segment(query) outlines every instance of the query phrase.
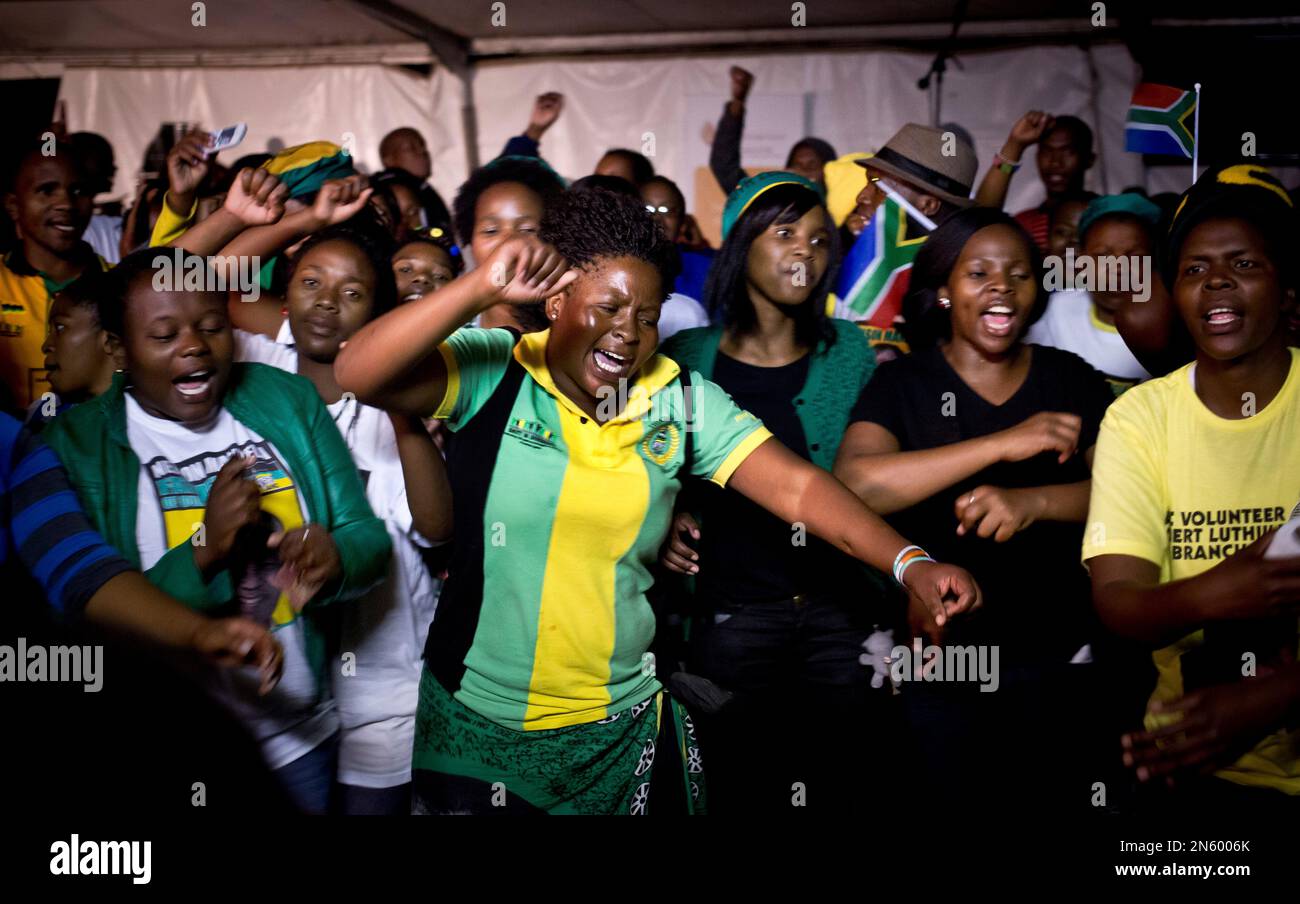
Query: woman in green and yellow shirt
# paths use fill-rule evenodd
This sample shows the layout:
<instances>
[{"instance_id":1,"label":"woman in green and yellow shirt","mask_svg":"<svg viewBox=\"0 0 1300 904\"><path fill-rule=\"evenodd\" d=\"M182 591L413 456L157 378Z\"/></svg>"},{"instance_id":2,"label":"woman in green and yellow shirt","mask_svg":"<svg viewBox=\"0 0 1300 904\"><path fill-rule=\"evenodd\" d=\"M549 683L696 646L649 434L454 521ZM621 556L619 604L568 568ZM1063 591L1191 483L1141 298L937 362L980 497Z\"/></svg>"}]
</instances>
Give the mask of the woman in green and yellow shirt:
<instances>
[{"instance_id":1,"label":"woman in green and yellow shirt","mask_svg":"<svg viewBox=\"0 0 1300 904\"><path fill-rule=\"evenodd\" d=\"M639 202L597 190L565 197L545 213L541 238L510 238L470 273L443 289L391 312L359 331L335 363L339 384L371 405L443 418L455 434L449 458L455 512L455 555L426 649L414 762L416 809L425 812L501 812L497 807L581 813L645 812L660 788L699 803L701 759L688 718L664 693L648 651L656 625L645 593L686 472L726 485L856 557L886 571L908 544L829 475L772 441L766 428L707 380L686 381L676 363L656 354L658 317L672 280L671 246ZM903 575L916 604L938 623L978 605L979 590L963 570L919 559ZM509 330L457 330L494 303L542 303L551 328L521 338ZM670 735L685 761L668 773L656 754Z\"/></svg>"}]
</instances>

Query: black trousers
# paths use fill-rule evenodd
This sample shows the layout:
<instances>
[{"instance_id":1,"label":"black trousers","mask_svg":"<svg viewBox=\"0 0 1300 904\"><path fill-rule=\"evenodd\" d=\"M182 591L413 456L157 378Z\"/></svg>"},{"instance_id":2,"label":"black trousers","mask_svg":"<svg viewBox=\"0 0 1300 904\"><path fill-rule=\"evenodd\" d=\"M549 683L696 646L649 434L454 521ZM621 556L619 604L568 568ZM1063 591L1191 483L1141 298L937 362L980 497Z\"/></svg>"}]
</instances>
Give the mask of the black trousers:
<instances>
[{"instance_id":1,"label":"black trousers","mask_svg":"<svg viewBox=\"0 0 1300 904\"><path fill-rule=\"evenodd\" d=\"M810 597L719 608L712 617L696 618L692 630L689 669L735 694L716 714L698 714L696 719L709 776L710 813L717 815L865 813L893 803L912 758L898 703L887 683L880 689L871 689L872 668L858 661L873 626L861 601Z\"/></svg>"}]
</instances>

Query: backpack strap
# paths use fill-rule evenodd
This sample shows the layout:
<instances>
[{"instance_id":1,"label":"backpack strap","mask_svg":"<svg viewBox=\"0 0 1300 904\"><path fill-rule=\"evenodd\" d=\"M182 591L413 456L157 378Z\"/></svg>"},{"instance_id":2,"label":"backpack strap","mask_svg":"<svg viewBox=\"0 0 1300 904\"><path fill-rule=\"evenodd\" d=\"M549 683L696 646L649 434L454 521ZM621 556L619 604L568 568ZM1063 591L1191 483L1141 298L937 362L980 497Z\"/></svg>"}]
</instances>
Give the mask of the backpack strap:
<instances>
[{"instance_id":1,"label":"backpack strap","mask_svg":"<svg viewBox=\"0 0 1300 904\"><path fill-rule=\"evenodd\" d=\"M689 368L682 368L679 376L682 390L685 431L683 465L683 473L688 476L693 473L694 444L693 437L695 429L695 419L693 392L693 387Z\"/></svg>"}]
</instances>

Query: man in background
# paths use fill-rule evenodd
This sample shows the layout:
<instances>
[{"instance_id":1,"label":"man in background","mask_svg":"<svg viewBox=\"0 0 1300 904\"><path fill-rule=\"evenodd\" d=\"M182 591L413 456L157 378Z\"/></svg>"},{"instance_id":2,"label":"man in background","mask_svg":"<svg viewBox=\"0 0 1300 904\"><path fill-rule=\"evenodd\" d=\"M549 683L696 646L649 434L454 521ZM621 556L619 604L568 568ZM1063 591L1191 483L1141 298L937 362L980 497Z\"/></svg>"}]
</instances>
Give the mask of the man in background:
<instances>
[{"instance_id":1,"label":"man in background","mask_svg":"<svg viewBox=\"0 0 1300 904\"><path fill-rule=\"evenodd\" d=\"M418 131L409 127L401 127L390 132L382 139L379 148L381 162L384 169L402 169L420 182L421 186L418 196L423 213L423 225L428 228L439 227L449 231L451 227L450 214L441 196L427 181L432 173L432 161L426 143Z\"/></svg>"}]
</instances>

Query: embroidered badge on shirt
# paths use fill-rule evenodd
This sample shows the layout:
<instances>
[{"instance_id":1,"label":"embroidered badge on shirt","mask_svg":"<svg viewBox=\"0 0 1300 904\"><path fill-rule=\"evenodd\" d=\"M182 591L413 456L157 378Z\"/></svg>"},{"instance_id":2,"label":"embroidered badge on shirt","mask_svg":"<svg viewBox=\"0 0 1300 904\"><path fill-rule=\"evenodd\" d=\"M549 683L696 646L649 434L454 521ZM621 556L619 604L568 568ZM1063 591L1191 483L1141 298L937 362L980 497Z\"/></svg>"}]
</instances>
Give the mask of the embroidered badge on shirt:
<instances>
[{"instance_id":1,"label":"embroidered badge on shirt","mask_svg":"<svg viewBox=\"0 0 1300 904\"><path fill-rule=\"evenodd\" d=\"M643 455L650 460L661 466L666 465L675 455L680 444L680 430L674 422L664 421L656 424L648 429L641 443L641 450Z\"/></svg>"},{"instance_id":2,"label":"embroidered badge on shirt","mask_svg":"<svg viewBox=\"0 0 1300 904\"><path fill-rule=\"evenodd\" d=\"M555 448L554 432L543 423L522 418L516 418L509 423L506 430L507 435L512 436L529 446L534 448L545 447Z\"/></svg>"}]
</instances>

